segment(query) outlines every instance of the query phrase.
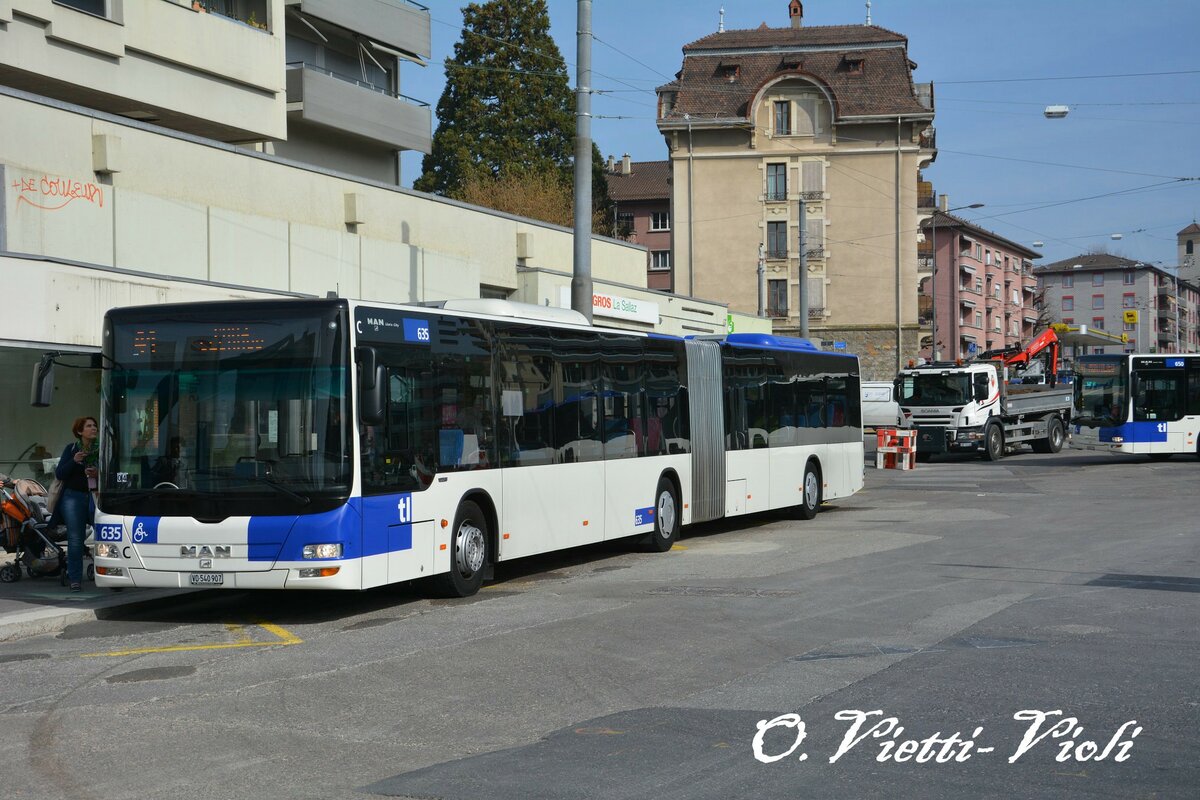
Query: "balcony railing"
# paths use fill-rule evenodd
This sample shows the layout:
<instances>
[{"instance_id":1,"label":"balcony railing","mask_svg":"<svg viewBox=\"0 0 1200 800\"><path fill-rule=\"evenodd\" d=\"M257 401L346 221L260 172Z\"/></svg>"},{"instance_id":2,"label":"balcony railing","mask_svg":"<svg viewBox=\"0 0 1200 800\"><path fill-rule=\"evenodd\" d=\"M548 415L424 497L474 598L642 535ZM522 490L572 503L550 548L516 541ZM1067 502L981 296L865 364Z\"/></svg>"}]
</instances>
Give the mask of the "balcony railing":
<instances>
[{"instance_id":1,"label":"balcony railing","mask_svg":"<svg viewBox=\"0 0 1200 800\"><path fill-rule=\"evenodd\" d=\"M787 192L785 188L781 190L768 190L766 194L766 200L772 202L787 201Z\"/></svg>"},{"instance_id":2,"label":"balcony railing","mask_svg":"<svg viewBox=\"0 0 1200 800\"><path fill-rule=\"evenodd\" d=\"M766 312L769 317L786 318L788 315L788 310L786 306L768 306Z\"/></svg>"},{"instance_id":3,"label":"balcony railing","mask_svg":"<svg viewBox=\"0 0 1200 800\"><path fill-rule=\"evenodd\" d=\"M812 190L810 191L802 191L800 194L800 199L806 201L818 201L824 199L824 192L820 190Z\"/></svg>"},{"instance_id":4,"label":"balcony railing","mask_svg":"<svg viewBox=\"0 0 1200 800\"><path fill-rule=\"evenodd\" d=\"M825 251L823 246L819 247L813 247L806 250L805 253L807 259L823 259L825 256Z\"/></svg>"},{"instance_id":5,"label":"balcony railing","mask_svg":"<svg viewBox=\"0 0 1200 800\"><path fill-rule=\"evenodd\" d=\"M772 250L768 249L766 255L767 259L786 259L788 256L786 250Z\"/></svg>"},{"instance_id":6,"label":"balcony railing","mask_svg":"<svg viewBox=\"0 0 1200 800\"><path fill-rule=\"evenodd\" d=\"M817 306L813 307L809 307L808 312L809 318L822 318L825 314L825 308L822 306Z\"/></svg>"},{"instance_id":7,"label":"balcony railing","mask_svg":"<svg viewBox=\"0 0 1200 800\"><path fill-rule=\"evenodd\" d=\"M246 2L235 2L231 0L193 0L190 4L194 10L204 13L209 13L265 31L269 31L267 23L268 5L267 0L250 0Z\"/></svg>"}]
</instances>

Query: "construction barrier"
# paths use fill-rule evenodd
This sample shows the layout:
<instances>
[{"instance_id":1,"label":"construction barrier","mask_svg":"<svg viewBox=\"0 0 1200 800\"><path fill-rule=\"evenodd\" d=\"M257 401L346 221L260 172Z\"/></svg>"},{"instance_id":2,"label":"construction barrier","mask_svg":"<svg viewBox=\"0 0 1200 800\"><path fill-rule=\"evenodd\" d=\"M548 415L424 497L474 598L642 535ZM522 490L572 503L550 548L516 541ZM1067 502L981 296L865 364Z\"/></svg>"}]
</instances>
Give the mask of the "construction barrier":
<instances>
[{"instance_id":1,"label":"construction barrier","mask_svg":"<svg viewBox=\"0 0 1200 800\"><path fill-rule=\"evenodd\" d=\"M893 428L878 428L876 432L877 438L876 461L877 469L892 469L911 470L915 468L916 460L916 430L900 430Z\"/></svg>"}]
</instances>

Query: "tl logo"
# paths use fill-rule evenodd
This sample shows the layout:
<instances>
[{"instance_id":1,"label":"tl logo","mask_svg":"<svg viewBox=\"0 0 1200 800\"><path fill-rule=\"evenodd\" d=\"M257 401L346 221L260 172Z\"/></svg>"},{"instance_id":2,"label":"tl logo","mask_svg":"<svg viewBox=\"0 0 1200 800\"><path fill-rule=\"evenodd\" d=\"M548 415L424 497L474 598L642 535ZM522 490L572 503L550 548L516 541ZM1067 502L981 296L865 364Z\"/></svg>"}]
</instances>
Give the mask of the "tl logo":
<instances>
[{"instance_id":1,"label":"tl logo","mask_svg":"<svg viewBox=\"0 0 1200 800\"><path fill-rule=\"evenodd\" d=\"M412 500L411 495L404 494L399 496L397 508L399 515L399 522L402 524L410 524L412 521Z\"/></svg>"}]
</instances>

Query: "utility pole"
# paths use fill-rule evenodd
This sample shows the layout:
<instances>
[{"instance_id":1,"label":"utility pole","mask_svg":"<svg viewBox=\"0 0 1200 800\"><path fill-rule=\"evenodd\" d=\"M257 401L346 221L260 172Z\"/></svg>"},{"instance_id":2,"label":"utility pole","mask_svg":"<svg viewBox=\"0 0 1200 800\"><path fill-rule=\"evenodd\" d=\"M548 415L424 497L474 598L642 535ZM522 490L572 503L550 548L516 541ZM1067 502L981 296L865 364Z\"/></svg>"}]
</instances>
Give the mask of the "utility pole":
<instances>
[{"instance_id":1,"label":"utility pole","mask_svg":"<svg viewBox=\"0 0 1200 800\"><path fill-rule=\"evenodd\" d=\"M765 259L764 246L760 242L758 250L757 272L758 308L757 316L761 318L765 317L765 287L764 283L765 267Z\"/></svg>"},{"instance_id":2,"label":"utility pole","mask_svg":"<svg viewBox=\"0 0 1200 800\"><path fill-rule=\"evenodd\" d=\"M806 207L802 192L799 202L799 337L805 339L809 337L808 316L809 299L808 295L807 272Z\"/></svg>"},{"instance_id":3,"label":"utility pole","mask_svg":"<svg viewBox=\"0 0 1200 800\"><path fill-rule=\"evenodd\" d=\"M590 110L591 56L591 0L577 0L577 78L576 101L576 130L574 176L574 259L571 295L572 308L584 315L590 324L593 318L593 286L591 266L592 166L591 114Z\"/></svg>"}]
</instances>

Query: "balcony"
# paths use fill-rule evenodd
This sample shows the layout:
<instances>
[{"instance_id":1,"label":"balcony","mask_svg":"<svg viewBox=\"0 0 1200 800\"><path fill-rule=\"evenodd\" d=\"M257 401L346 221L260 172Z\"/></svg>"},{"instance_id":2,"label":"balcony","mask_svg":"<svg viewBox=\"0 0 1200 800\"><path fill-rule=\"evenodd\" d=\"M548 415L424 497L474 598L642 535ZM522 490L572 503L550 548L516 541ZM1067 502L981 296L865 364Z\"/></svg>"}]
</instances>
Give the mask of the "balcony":
<instances>
[{"instance_id":1,"label":"balcony","mask_svg":"<svg viewBox=\"0 0 1200 800\"><path fill-rule=\"evenodd\" d=\"M808 310L808 316L810 319L815 318L822 318L825 316L826 310L824 307L810 307Z\"/></svg>"},{"instance_id":2,"label":"balcony","mask_svg":"<svg viewBox=\"0 0 1200 800\"><path fill-rule=\"evenodd\" d=\"M304 121L345 133L394 149L431 152L431 110L427 104L361 81L345 77L307 63L288 63L286 81L289 116L297 115Z\"/></svg>"},{"instance_id":3,"label":"balcony","mask_svg":"<svg viewBox=\"0 0 1200 800\"><path fill-rule=\"evenodd\" d=\"M825 256L825 250L823 246L813 247L806 250L805 253L806 258L810 260L817 259L823 259Z\"/></svg>"},{"instance_id":4,"label":"balcony","mask_svg":"<svg viewBox=\"0 0 1200 800\"><path fill-rule=\"evenodd\" d=\"M934 260L931 256L919 256L917 262L917 269L918 273L932 273L933 270Z\"/></svg>"},{"instance_id":5,"label":"balcony","mask_svg":"<svg viewBox=\"0 0 1200 800\"><path fill-rule=\"evenodd\" d=\"M304 15L322 20L349 31L357 33L370 42L383 46L380 50L388 54L416 60L428 60L431 55L431 17L427 7L407 0L374 0L370 2L346 2L342 0L283 0L286 8L297 8Z\"/></svg>"}]
</instances>

